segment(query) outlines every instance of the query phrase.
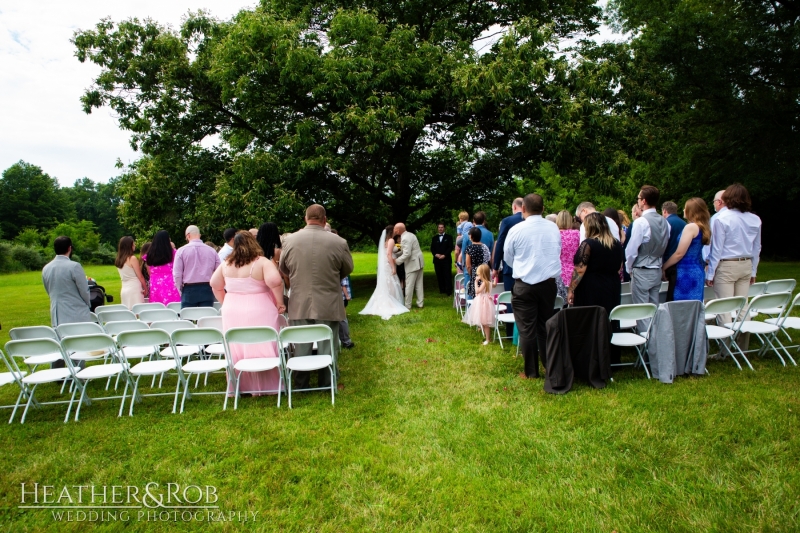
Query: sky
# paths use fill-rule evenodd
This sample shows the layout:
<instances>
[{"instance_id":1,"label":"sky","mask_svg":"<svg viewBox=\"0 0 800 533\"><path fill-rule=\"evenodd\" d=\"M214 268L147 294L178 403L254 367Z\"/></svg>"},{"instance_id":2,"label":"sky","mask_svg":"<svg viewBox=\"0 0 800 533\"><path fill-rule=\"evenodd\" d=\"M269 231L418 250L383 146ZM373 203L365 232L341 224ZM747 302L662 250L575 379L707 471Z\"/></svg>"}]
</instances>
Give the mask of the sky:
<instances>
[{"instance_id":1,"label":"sky","mask_svg":"<svg viewBox=\"0 0 800 533\"><path fill-rule=\"evenodd\" d=\"M74 57L75 47L69 42L75 31L91 29L103 18L110 17L114 22L134 17L141 19L149 18L178 29L187 12L203 9L220 19L228 19L243 8L254 6L258 0L145 0L114 2L91 0L69 1L33 0L1 0L0 5L0 172L21 160L39 166L49 175L57 178L62 186L71 186L76 180L86 177L104 183L121 172L115 165L118 159L126 166L139 158L140 154L130 149L128 132L120 130L110 108L102 108L87 115L82 111L80 97L100 72L99 67L89 63L81 63ZM602 31L602 38L610 37L609 31Z\"/></svg>"},{"instance_id":2,"label":"sky","mask_svg":"<svg viewBox=\"0 0 800 533\"><path fill-rule=\"evenodd\" d=\"M205 9L218 18L227 19L243 8L255 6L257 0L145 0L114 2L90 0L70 1L30 0L1 0L0 5L0 172L20 160L39 166L49 175L57 178L62 186L71 186L75 180L85 177L104 183L121 172L114 166L118 158L127 166L141 155L130 148L128 132L120 130L111 110L104 107L88 115L81 108L80 97L101 70L91 63L80 63L74 56L74 46L69 42L75 31L91 29L105 16L117 21L133 17L150 18L177 28L187 12Z\"/></svg>"}]
</instances>

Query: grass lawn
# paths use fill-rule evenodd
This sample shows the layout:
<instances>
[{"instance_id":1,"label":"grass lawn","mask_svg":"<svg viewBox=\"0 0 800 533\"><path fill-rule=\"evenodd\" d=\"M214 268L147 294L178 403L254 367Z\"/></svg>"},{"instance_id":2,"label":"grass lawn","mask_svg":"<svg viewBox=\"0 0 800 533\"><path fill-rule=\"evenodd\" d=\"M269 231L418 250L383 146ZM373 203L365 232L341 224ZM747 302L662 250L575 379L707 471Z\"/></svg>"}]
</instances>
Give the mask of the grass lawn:
<instances>
[{"instance_id":1,"label":"grass lawn","mask_svg":"<svg viewBox=\"0 0 800 533\"><path fill-rule=\"evenodd\" d=\"M184 415L171 415L172 398L146 398L133 417L116 418L119 401L97 402L82 410L80 422L62 423L66 406L49 406L31 412L25 425L3 425L0 434L0 531L83 531L86 523L55 521L51 511L19 509L21 485L134 485L142 488L148 483L216 486L220 510L257 513L255 521L205 523L139 520L134 510L126 523L110 521L92 524L98 530L162 531L203 529L217 531L621 531L797 531L800 511L800 368L782 366L776 357L751 358L756 371L738 371L732 361L709 362L710 377L678 379L672 386L646 380L643 371L625 370L606 389L597 391L579 382L567 396L544 394L541 380L518 380L523 360L513 357L513 347L480 346L481 334L459 323L449 298L438 295L429 259L426 280L426 307L387 321L358 315L373 289L376 254L356 254L355 298L348 310L355 349L343 351L340 361L342 389L333 407L325 392L296 395L294 409L276 408L274 398L242 398L238 411L222 411L222 396L198 396L188 401ZM3 345L12 326L49 323L48 303L38 272L0 277L0 317ZM761 263L758 280L799 277L799 263ZM114 267L89 267L85 270L118 299L119 279ZM0 389L0 404L13 403L17 395L11 386ZM59 396L57 387L40 388L42 400ZM223 379L210 379L209 389L222 389ZM89 389L100 396L100 383Z\"/></svg>"}]
</instances>

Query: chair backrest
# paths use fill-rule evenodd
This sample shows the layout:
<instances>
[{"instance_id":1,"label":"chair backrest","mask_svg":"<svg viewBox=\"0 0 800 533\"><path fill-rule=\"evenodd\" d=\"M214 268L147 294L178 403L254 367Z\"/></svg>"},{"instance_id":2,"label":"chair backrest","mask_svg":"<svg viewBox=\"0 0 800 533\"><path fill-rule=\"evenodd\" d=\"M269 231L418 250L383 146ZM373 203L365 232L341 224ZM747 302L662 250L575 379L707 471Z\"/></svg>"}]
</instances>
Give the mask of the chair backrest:
<instances>
[{"instance_id":1,"label":"chair backrest","mask_svg":"<svg viewBox=\"0 0 800 533\"><path fill-rule=\"evenodd\" d=\"M278 324L279 330L281 330L289 326L288 319L285 315L278 315Z\"/></svg>"},{"instance_id":2,"label":"chair backrest","mask_svg":"<svg viewBox=\"0 0 800 533\"><path fill-rule=\"evenodd\" d=\"M116 309L114 310L102 311L98 313L98 318L101 323L105 323L115 321L132 320L136 320L136 315L128 309Z\"/></svg>"},{"instance_id":3,"label":"chair backrest","mask_svg":"<svg viewBox=\"0 0 800 533\"><path fill-rule=\"evenodd\" d=\"M288 344L306 344L308 343L330 341L330 346L334 347L332 330L326 324L313 324L315 325L292 326L287 327L281 330L279 334L279 346L284 349L288 348Z\"/></svg>"},{"instance_id":4,"label":"chair backrest","mask_svg":"<svg viewBox=\"0 0 800 533\"><path fill-rule=\"evenodd\" d=\"M2 349L0 352L0 358L4 363L7 368L10 372L14 381L21 387L23 386L21 380L24 376L23 372L20 369L14 357L6 356Z\"/></svg>"},{"instance_id":5,"label":"chair backrest","mask_svg":"<svg viewBox=\"0 0 800 533\"><path fill-rule=\"evenodd\" d=\"M27 327L21 327L13 328L9 331L9 335L12 340L43 339L42 338L52 339L57 341L59 338L55 330L46 326L29 326Z\"/></svg>"},{"instance_id":6,"label":"chair backrest","mask_svg":"<svg viewBox=\"0 0 800 533\"><path fill-rule=\"evenodd\" d=\"M659 292L666 292L668 291L669 283L670 282L663 281L661 284Z\"/></svg>"},{"instance_id":7,"label":"chair backrest","mask_svg":"<svg viewBox=\"0 0 800 533\"><path fill-rule=\"evenodd\" d=\"M13 358L14 356L29 357L41 355L47 355L57 353L61 354L62 358L65 362L66 367L70 369L71 375L75 373L74 367L70 358L66 357L61 345L58 341L48 338L38 338L34 339L13 340L6 343L5 348L6 353Z\"/></svg>"},{"instance_id":8,"label":"chair backrest","mask_svg":"<svg viewBox=\"0 0 800 533\"><path fill-rule=\"evenodd\" d=\"M277 342L279 338L279 333L272 328L267 326L251 327L231 328L225 334L225 338L228 344L257 344L269 342Z\"/></svg>"},{"instance_id":9,"label":"chair backrest","mask_svg":"<svg viewBox=\"0 0 800 533\"><path fill-rule=\"evenodd\" d=\"M221 302L214 302L212 307L218 311L220 311L221 310L222 304Z\"/></svg>"},{"instance_id":10,"label":"chair backrest","mask_svg":"<svg viewBox=\"0 0 800 533\"><path fill-rule=\"evenodd\" d=\"M145 330L149 329L148 324L138 320L125 321L109 322L105 324L105 330L110 335L117 335L126 331L132 331Z\"/></svg>"},{"instance_id":11,"label":"chair backrest","mask_svg":"<svg viewBox=\"0 0 800 533\"><path fill-rule=\"evenodd\" d=\"M764 293L769 294L783 292L789 292L791 293L794 289L796 284L796 280L792 279L783 279L781 280L775 280L767 281L765 288Z\"/></svg>"},{"instance_id":12,"label":"chair backrest","mask_svg":"<svg viewBox=\"0 0 800 533\"><path fill-rule=\"evenodd\" d=\"M630 294L631 292L631 283L629 282L624 282L622 283L621 284L621 294Z\"/></svg>"},{"instance_id":13,"label":"chair backrest","mask_svg":"<svg viewBox=\"0 0 800 533\"><path fill-rule=\"evenodd\" d=\"M463 275L465 274L456 274L454 279L455 283L458 283L463 281L465 276Z\"/></svg>"},{"instance_id":14,"label":"chair backrest","mask_svg":"<svg viewBox=\"0 0 800 533\"><path fill-rule=\"evenodd\" d=\"M66 337L82 335L105 334L106 332L101 325L91 322L86 322L82 323L69 323L60 325L55 329L62 340ZM82 350L86 352L91 350Z\"/></svg>"},{"instance_id":15,"label":"chair backrest","mask_svg":"<svg viewBox=\"0 0 800 533\"><path fill-rule=\"evenodd\" d=\"M779 318L778 324L782 326L786 318L789 317L796 306L800 306L800 293L798 293L793 299L790 305L782 314Z\"/></svg>"},{"instance_id":16,"label":"chair backrest","mask_svg":"<svg viewBox=\"0 0 800 533\"><path fill-rule=\"evenodd\" d=\"M753 298L750 302L748 309L750 311L758 311L762 309L767 309L785 306L791 299L791 293L787 292L782 293L766 294L762 294Z\"/></svg>"},{"instance_id":17,"label":"chair backrest","mask_svg":"<svg viewBox=\"0 0 800 533\"><path fill-rule=\"evenodd\" d=\"M159 329L165 331L169 334L171 334L175 331L185 329L193 329L196 327L193 323L189 321L179 320L173 320L169 321L164 321L154 322L150 324L150 329Z\"/></svg>"},{"instance_id":18,"label":"chair backrest","mask_svg":"<svg viewBox=\"0 0 800 533\"><path fill-rule=\"evenodd\" d=\"M751 298L763 294L766 288L766 282L757 282L749 286L748 293L748 297Z\"/></svg>"},{"instance_id":19,"label":"chair backrest","mask_svg":"<svg viewBox=\"0 0 800 533\"><path fill-rule=\"evenodd\" d=\"M497 300L497 304L502 304L509 303L509 305L512 301L512 294L510 291L506 291L499 294Z\"/></svg>"},{"instance_id":20,"label":"chair backrest","mask_svg":"<svg viewBox=\"0 0 800 533\"><path fill-rule=\"evenodd\" d=\"M183 308L180 312L180 318L183 320L187 320L196 321L201 318L206 317L215 316L219 316L219 312L212 307L189 307Z\"/></svg>"},{"instance_id":21,"label":"chair backrest","mask_svg":"<svg viewBox=\"0 0 800 533\"><path fill-rule=\"evenodd\" d=\"M202 328L207 328L211 327L222 331L222 316L210 316L198 319L197 323L197 327Z\"/></svg>"},{"instance_id":22,"label":"chair backrest","mask_svg":"<svg viewBox=\"0 0 800 533\"><path fill-rule=\"evenodd\" d=\"M164 309L166 308L164 304L159 302L154 302L152 303L142 303L136 304L132 306L131 311L137 314L143 311L147 310L160 309Z\"/></svg>"},{"instance_id":23,"label":"chair backrest","mask_svg":"<svg viewBox=\"0 0 800 533\"><path fill-rule=\"evenodd\" d=\"M190 345L195 346L204 345L219 344L224 342L223 333L215 328L193 328L191 329L184 329L174 330L171 334L173 346L184 345Z\"/></svg>"},{"instance_id":24,"label":"chair backrest","mask_svg":"<svg viewBox=\"0 0 800 533\"><path fill-rule=\"evenodd\" d=\"M177 312L178 314L181 310L181 303L179 302L172 302L167 304L167 309L170 309Z\"/></svg>"},{"instance_id":25,"label":"chair backrest","mask_svg":"<svg viewBox=\"0 0 800 533\"><path fill-rule=\"evenodd\" d=\"M703 297L704 301L708 302L713 300L716 299L716 295L712 286L705 286L704 289L704 295Z\"/></svg>"},{"instance_id":26,"label":"chair backrest","mask_svg":"<svg viewBox=\"0 0 800 533\"><path fill-rule=\"evenodd\" d=\"M150 347L158 346L171 343L170 335L166 331L159 329L146 329L148 330L130 331L125 331L120 333L117 337L116 343L120 348L129 347L139 347L143 346Z\"/></svg>"},{"instance_id":27,"label":"chair backrest","mask_svg":"<svg viewBox=\"0 0 800 533\"><path fill-rule=\"evenodd\" d=\"M100 323L98 316L94 312L90 312L90 317L91 321L96 323Z\"/></svg>"},{"instance_id":28,"label":"chair backrest","mask_svg":"<svg viewBox=\"0 0 800 533\"><path fill-rule=\"evenodd\" d=\"M116 343L110 336L104 333L93 333L91 334L81 335L66 337L62 339L61 344L66 353L101 351L107 351L112 354L116 353Z\"/></svg>"},{"instance_id":29,"label":"chair backrest","mask_svg":"<svg viewBox=\"0 0 800 533\"><path fill-rule=\"evenodd\" d=\"M492 295L500 294L505 291L504 286L505 285L499 284L494 286L493 286L490 293Z\"/></svg>"},{"instance_id":30,"label":"chair backrest","mask_svg":"<svg viewBox=\"0 0 800 533\"><path fill-rule=\"evenodd\" d=\"M738 297L732 297L714 300L712 300L705 304L705 313L710 314L718 315L720 314L736 312L746 305L746 298L742 296Z\"/></svg>"},{"instance_id":31,"label":"chair backrest","mask_svg":"<svg viewBox=\"0 0 800 533\"><path fill-rule=\"evenodd\" d=\"M630 293L624 293L626 294L621 294L621 298L620 305L628 305L633 303L632 298L632 294Z\"/></svg>"},{"instance_id":32,"label":"chair backrest","mask_svg":"<svg viewBox=\"0 0 800 533\"><path fill-rule=\"evenodd\" d=\"M561 310L564 306L564 299L560 296L556 296L556 298L554 304L554 309L559 310Z\"/></svg>"},{"instance_id":33,"label":"chair backrest","mask_svg":"<svg viewBox=\"0 0 800 533\"><path fill-rule=\"evenodd\" d=\"M143 311L139 313L139 320L146 322L171 321L179 319L178 314L173 310L164 308L166 309L152 309Z\"/></svg>"},{"instance_id":34,"label":"chair backrest","mask_svg":"<svg viewBox=\"0 0 800 533\"><path fill-rule=\"evenodd\" d=\"M103 312L111 311L116 310L128 310L127 306L120 304L112 304L110 305L101 305L96 307L94 313L98 315Z\"/></svg>"},{"instance_id":35,"label":"chair backrest","mask_svg":"<svg viewBox=\"0 0 800 533\"><path fill-rule=\"evenodd\" d=\"M649 303L642 303L638 304L621 305L614 308L611 312L609 318L611 320L642 320L652 318L655 314L657 309L656 305Z\"/></svg>"}]
</instances>

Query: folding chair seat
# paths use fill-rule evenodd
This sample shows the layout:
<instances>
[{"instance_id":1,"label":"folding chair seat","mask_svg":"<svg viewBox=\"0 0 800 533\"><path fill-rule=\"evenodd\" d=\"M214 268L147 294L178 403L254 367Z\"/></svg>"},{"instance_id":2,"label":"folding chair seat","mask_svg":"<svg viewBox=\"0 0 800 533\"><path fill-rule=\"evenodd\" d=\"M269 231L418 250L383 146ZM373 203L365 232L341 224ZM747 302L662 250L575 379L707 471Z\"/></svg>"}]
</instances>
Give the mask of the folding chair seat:
<instances>
[{"instance_id":1,"label":"folding chair seat","mask_svg":"<svg viewBox=\"0 0 800 533\"><path fill-rule=\"evenodd\" d=\"M650 372L644 357L647 351L647 343L652 325L652 320L651 321L647 331L641 334L634 332L617 332L612 334L611 340L611 344L622 347L633 347L636 351L638 355L638 361L644 368L648 379L650 379ZM618 320L621 322L624 320L631 320L635 321L640 320L652 319L655 315L657 308L654 304L647 303L643 304L637 304L621 305L614 308L609 315L609 321ZM610 366L633 366L633 363L618 363Z\"/></svg>"},{"instance_id":2,"label":"folding chair seat","mask_svg":"<svg viewBox=\"0 0 800 533\"><path fill-rule=\"evenodd\" d=\"M507 308L505 304L510 304L512 300L512 295L510 291L506 291L499 294L495 308L495 318L494 329L495 339L498 339L502 350L503 348L503 339L513 338L513 336L503 336L500 332L500 324L515 324L515 317L513 313L500 313Z\"/></svg>"},{"instance_id":3,"label":"folding chair seat","mask_svg":"<svg viewBox=\"0 0 800 533\"><path fill-rule=\"evenodd\" d=\"M193 328L191 329L179 329L172 332L171 337L171 347L174 352L174 358L177 366L185 377L187 384L190 376L194 374L198 376L203 375L207 376L211 372L226 371L226 389L221 392L198 392L192 393L198 395L221 394L225 395L223 410L227 408L229 375L229 358L215 359L200 359L181 364L181 357L177 351L179 347L224 343L223 333L213 328ZM190 395L187 385L184 390L179 413L183 413L186 399Z\"/></svg>"},{"instance_id":4,"label":"folding chair seat","mask_svg":"<svg viewBox=\"0 0 800 533\"><path fill-rule=\"evenodd\" d=\"M86 322L82 323L68 323L57 326L56 331L59 336L62 340L68 337L86 335L101 334L105 336L106 332L103 327L98 324L91 322ZM111 352L107 350L98 350L91 351L75 351L65 350L73 361L90 361L107 360Z\"/></svg>"},{"instance_id":5,"label":"folding chair seat","mask_svg":"<svg viewBox=\"0 0 800 533\"><path fill-rule=\"evenodd\" d=\"M143 311L148 310L160 309L164 309L167 307L163 303L157 302L149 303L144 303L134 304L131 309L132 312L137 315Z\"/></svg>"},{"instance_id":6,"label":"folding chair seat","mask_svg":"<svg viewBox=\"0 0 800 533\"><path fill-rule=\"evenodd\" d=\"M733 359L739 369L743 369L733 352L726 343L727 342L733 346L735 350L739 351L735 338L735 333L731 328L714 325L706 325L706 331L708 339L716 341L719 348L720 355L724 355L723 350ZM709 301L705 306L705 311L706 321L714 319L719 315L736 312L746 305L746 297L732 297ZM751 370L754 370L746 356L742 355L745 361Z\"/></svg>"},{"instance_id":7,"label":"folding chair seat","mask_svg":"<svg viewBox=\"0 0 800 533\"><path fill-rule=\"evenodd\" d=\"M173 414L177 408L177 400L181 385L189 386L185 380L180 367L180 358L174 358L140 362L129 369L129 373L134 382L134 388L133 397L168 396L173 396ZM162 329L149 329L136 331L125 331L118 334L117 341L118 347L122 350L135 347L148 347L152 350L157 351L161 345L171 345L170 334ZM167 372L177 371L177 385L174 393L158 393L142 394L138 392L139 381L142 376L163 377ZM130 402L129 416L133 415L134 400Z\"/></svg>"},{"instance_id":8,"label":"folding chair seat","mask_svg":"<svg viewBox=\"0 0 800 533\"><path fill-rule=\"evenodd\" d=\"M225 333L225 339L228 350L227 354L232 370L232 377L235 383L234 394L234 409L238 409L238 400L240 396L240 378L242 373L253 373L269 371L277 368L279 372L279 386L277 390L259 390L243 391L247 393L278 393L278 407L280 407L282 393L284 386L284 363L283 352L280 348L279 342L279 334L272 328L264 326L254 327L232 328ZM230 348L232 344L252 345L266 343L275 343L277 357L257 357L240 359L234 363L231 355Z\"/></svg>"},{"instance_id":9,"label":"folding chair seat","mask_svg":"<svg viewBox=\"0 0 800 533\"><path fill-rule=\"evenodd\" d=\"M98 318L100 323L103 324L115 321L121 321L136 320L137 318L135 314L126 308L124 309L116 309L98 312Z\"/></svg>"},{"instance_id":10,"label":"folding chair seat","mask_svg":"<svg viewBox=\"0 0 800 533\"><path fill-rule=\"evenodd\" d=\"M108 335L104 333L92 333L92 334L64 337L61 342L64 352L68 354L73 353L100 351L111 354L113 362L89 366L76 372L76 378L83 383L81 395L75 414L75 422L79 419L80 410L83 403L90 405L92 400L100 400L121 399L118 416L122 415L128 387L133 384L127 370L127 364L119 357L114 340ZM90 399L87 395L87 385L91 380L102 379L109 380L113 377L122 377L125 381L125 387L122 396L112 396Z\"/></svg>"},{"instance_id":11,"label":"folding chair seat","mask_svg":"<svg viewBox=\"0 0 800 533\"><path fill-rule=\"evenodd\" d=\"M800 317L792 316L791 315L795 307L800 305L800 293L797 294L792 301L790 306L783 314L776 318L769 318L764 321L767 323L777 325L782 330L789 340L790 344L792 341L791 336L788 330L792 329L796 330L800 330ZM791 348L800 348L800 344L791 345L783 347L786 351Z\"/></svg>"},{"instance_id":12,"label":"folding chair seat","mask_svg":"<svg viewBox=\"0 0 800 533\"><path fill-rule=\"evenodd\" d=\"M40 339L14 340L7 342L4 349L10 358L19 357L26 358L55 353L60 353L65 363L65 367L35 371L21 378L22 387L16 403L13 409L9 423L11 423L23 398L27 399L21 420L24 425L29 408L33 405L38 408L43 405L68 404L68 407L64 422L68 421L74 399L78 390L84 390L81 382L75 380L76 372L71 360L67 357L58 341L47 338L38 338ZM35 392L39 385L49 383L58 383L71 378L75 383L70 400L46 402L39 402L35 400Z\"/></svg>"},{"instance_id":13,"label":"folding chair seat","mask_svg":"<svg viewBox=\"0 0 800 533\"><path fill-rule=\"evenodd\" d=\"M201 318L206 317L214 317L220 315L218 311L212 307L188 307L182 309L180 313L180 320L187 320L195 322Z\"/></svg>"},{"instance_id":14,"label":"folding chair seat","mask_svg":"<svg viewBox=\"0 0 800 533\"><path fill-rule=\"evenodd\" d=\"M165 309L155 309L145 310L139 313L139 320L149 323L169 321L175 321L179 320L178 313L171 309Z\"/></svg>"},{"instance_id":15,"label":"folding chair seat","mask_svg":"<svg viewBox=\"0 0 800 533\"><path fill-rule=\"evenodd\" d=\"M12 340L29 340L46 338L58 341L59 337L55 330L46 326L31 326L27 327L21 327L13 328L9 331L9 335ZM23 363L29 367L30 372L35 372L37 365L50 364L62 360L61 349L49 353L39 354L24 358Z\"/></svg>"},{"instance_id":16,"label":"folding chair seat","mask_svg":"<svg viewBox=\"0 0 800 533\"><path fill-rule=\"evenodd\" d=\"M750 320L736 320L736 321L724 324L724 326L733 330L736 334L743 333L751 333L759 339L762 345L757 351L758 355L762 355L770 348L786 367L785 361L775 344L781 348L792 363L796 366L795 361L777 337L780 328L777 324ZM791 296L789 292L770 294L762 294L753 298L748 305L743 316L752 316L753 312L757 313L765 309L770 309L778 307L784 308L789 303ZM744 351L739 348L740 355L744 355ZM746 352L753 352L757 350L749 350Z\"/></svg>"},{"instance_id":17,"label":"folding chair seat","mask_svg":"<svg viewBox=\"0 0 800 533\"><path fill-rule=\"evenodd\" d=\"M284 353L285 366L287 373L285 377L288 387L289 408L292 409L292 373L296 371L313 371L328 368L331 374L330 387L324 387L297 389L297 391L331 390L332 406L335 402L336 380L336 361L332 354L324 354L287 357L289 344L310 344L315 342L319 344L325 341L329 341L329 345L333 350L334 342L332 331L327 325L321 324L299 326L290 326L283 329L279 334L279 344Z\"/></svg>"},{"instance_id":18,"label":"folding chair seat","mask_svg":"<svg viewBox=\"0 0 800 533\"><path fill-rule=\"evenodd\" d=\"M170 309L176 312L176 313L180 313L181 309L181 303L179 302L172 302L167 304L167 309Z\"/></svg>"},{"instance_id":19,"label":"folding chair seat","mask_svg":"<svg viewBox=\"0 0 800 533\"><path fill-rule=\"evenodd\" d=\"M197 325L198 328L213 328L222 332L222 316L209 316L207 317L198 318ZM204 350L206 354L210 355L223 356L225 355L224 343L219 343L206 346Z\"/></svg>"}]
</instances>

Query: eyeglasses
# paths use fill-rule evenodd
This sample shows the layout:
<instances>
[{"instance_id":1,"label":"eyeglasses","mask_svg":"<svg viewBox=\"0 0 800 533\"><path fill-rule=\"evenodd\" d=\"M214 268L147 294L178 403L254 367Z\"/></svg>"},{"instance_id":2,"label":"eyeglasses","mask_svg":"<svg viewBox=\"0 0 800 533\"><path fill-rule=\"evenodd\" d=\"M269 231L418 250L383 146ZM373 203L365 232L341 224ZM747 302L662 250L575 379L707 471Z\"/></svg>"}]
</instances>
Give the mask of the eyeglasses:
<instances>
[{"instance_id":1,"label":"eyeglasses","mask_svg":"<svg viewBox=\"0 0 800 533\"><path fill-rule=\"evenodd\" d=\"M645 199L640 196L637 196L637 201L643 200Z\"/></svg>"}]
</instances>

